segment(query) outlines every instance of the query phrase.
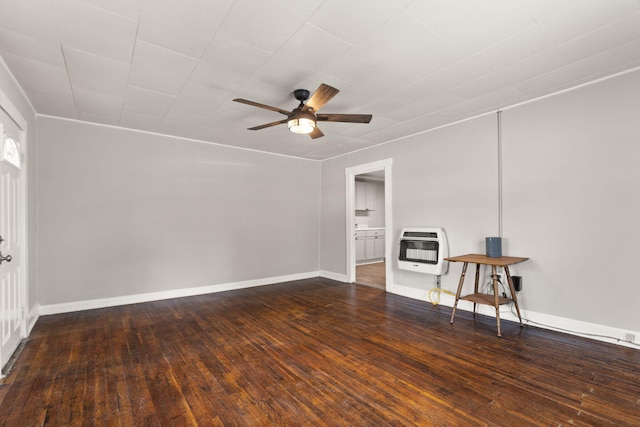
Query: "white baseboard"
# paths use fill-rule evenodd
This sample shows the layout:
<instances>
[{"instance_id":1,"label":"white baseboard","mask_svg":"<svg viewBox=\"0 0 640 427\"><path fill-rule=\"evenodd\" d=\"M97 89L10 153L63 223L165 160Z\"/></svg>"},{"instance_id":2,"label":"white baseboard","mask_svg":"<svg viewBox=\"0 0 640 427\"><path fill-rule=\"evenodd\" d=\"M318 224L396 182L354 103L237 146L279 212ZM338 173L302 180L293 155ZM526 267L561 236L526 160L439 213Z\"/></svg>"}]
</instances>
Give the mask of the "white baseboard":
<instances>
[{"instance_id":1,"label":"white baseboard","mask_svg":"<svg viewBox=\"0 0 640 427\"><path fill-rule=\"evenodd\" d=\"M98 299L46 305L39 305L38 315L48 315L124 305L162 300L167 299L207 294L247 288L318 277L321 272L315 271L311 272L267 278L198 287L163 291Z\"/></svg>"},{"instance_id":2,"label":"white baseboard","mask_svg":"<svg viewBox=\"0 0 640 427\"><path fill-rule=\"evenodd\" d=\"M40 316L116 306L221 292L318 277L318 276L346 283L346 275L323 270L319 271L208 286L164 291L108 298L47 305L34 305L30 311L27 328L29 334ZM632 331L529 311L520 309L524 322L534 326L615 344L636 349L640 348L640 344L627 342L625 337L629 334L635 335L637 341L640 337L640 331ZM429 301L429 290L420 289L393 284L386 287L388 292L414 299L425 301ZM442 293L437 303L444 306L453 307L455 297ZM495 310L488 306L477 305L477 313L489 316L495 316ZM518 322L517 316L503 308L500 313L501 319ZM473 303L466 301L459 301L458 310L473 311ZM437 299L437 295L432 294L432 298Z\"/></svg>"},{"instance_id":3,"label":"white baseboard","mask_svg":"<svg viewBox=\"0 0 640 427\"><path fill-rule=\"evenodd\" d=\"M533 326L565 333L636 349L640 349L640 332L627 330L596 324L529 311L521 309L521 315L524 323ZM398 285L392 285L387 287L388 292L410 298L429 302L429 290L420 289ZM431 295L438 305L453 307L455 300L454 296L442 293L438 302L435 293ZM500 314L501 319L518 322L518 316L506 308L511 306L503 305ZM476 312L485 315L495 317L495 309L489 306L478 304ZM473 311L473 303L466 301L459 301L457 310ZM635 335L636 343L631 343L626 340L627 333Z\"/></svg>"},{"instance_id":4,"label":"white baseboard","mask_svg":"<svg viewBox=\"0 0 640 427\"><path fill-rule=\"evenodd\" d=\"M28 336L31 332L37 321L39 319L40 307L37 303L31 309L29 312L27 322L27 328L26 335Z\"/></svg>"},{"instance_id":5,"label":"white baseboard","mask_svg":"<svg viewBox=\"0 0 640 427\"><path fill-rule=\"evenodd\" d=\"M346 274L335 273L333 272L323 270L319 272L319 276L325 278L342 282L347 282L347 278Z\"/></svg>"}]
</instances>

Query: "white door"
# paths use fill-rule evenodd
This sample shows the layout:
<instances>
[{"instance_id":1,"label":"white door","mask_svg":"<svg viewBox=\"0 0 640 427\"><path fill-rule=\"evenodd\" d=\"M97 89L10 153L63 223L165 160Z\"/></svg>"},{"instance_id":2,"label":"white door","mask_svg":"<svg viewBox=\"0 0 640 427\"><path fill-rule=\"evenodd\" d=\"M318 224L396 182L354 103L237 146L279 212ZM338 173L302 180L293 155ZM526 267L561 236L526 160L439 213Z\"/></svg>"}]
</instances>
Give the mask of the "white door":
<instances>
[{"instance_id":1,"label":"white door","mask_svg":"<svg viewBox=\"0 0 640 427\"><path fill-rule=\"evenodd\" d=\"M0 243L0 367L4 367L15 350L26 330L23 326L23 301L24 297L23 288L22 265L24 201L22 179L22 149L24 132L5 110L0 107L0 235L2 240Z\"/></svg>"}]
</instances>

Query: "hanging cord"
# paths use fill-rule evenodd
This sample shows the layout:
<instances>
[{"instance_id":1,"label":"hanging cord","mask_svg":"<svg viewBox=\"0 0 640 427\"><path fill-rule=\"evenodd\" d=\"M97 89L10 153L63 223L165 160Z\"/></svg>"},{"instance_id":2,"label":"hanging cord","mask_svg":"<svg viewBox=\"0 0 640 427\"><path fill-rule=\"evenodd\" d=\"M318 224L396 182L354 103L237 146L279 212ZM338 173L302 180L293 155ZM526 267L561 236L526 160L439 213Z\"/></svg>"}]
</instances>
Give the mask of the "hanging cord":
<instances>
[{"instance_id":1,"label":"hanging cord","mask_svg":"<svg viewBox=\"0 0 640 427\"><path fill-rule=\"evenodd\" d=\"M485 287L482 292L488 294L493 295L494 293L493 283L493 279L494 278L490 277L485 285ZM501 282L500 274L498 274L497 282L502 290L502 296L506 298L507 297L508 297L506 288L502 281Z\"/></svg>"},{"instance_id":2,"label":"hanging cord","mask_svg":"<svg viewBox=\"0 0 640 427\"><path fill-rule=\"evenodd\" d=\"M441 299L441 294L443 293L448 295L455 296L456 294L448 291L441 288L441 277L439 274L436 279L436 288L431 289L428 293L428 298L429 300L434 306L439 304ZM437 295L437 299L434 300L432 296L434 293Z\"/></svg>"}]
</instances>

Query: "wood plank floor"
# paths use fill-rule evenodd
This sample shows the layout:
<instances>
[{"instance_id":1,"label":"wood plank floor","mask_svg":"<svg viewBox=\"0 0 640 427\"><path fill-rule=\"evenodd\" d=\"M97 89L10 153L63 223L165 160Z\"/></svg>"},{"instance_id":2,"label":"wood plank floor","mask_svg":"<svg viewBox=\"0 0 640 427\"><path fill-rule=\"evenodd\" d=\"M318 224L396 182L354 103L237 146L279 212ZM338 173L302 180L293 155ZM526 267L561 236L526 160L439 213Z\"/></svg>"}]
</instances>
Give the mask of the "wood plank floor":
<instances>
[{"instance_id":1,"label":"wood plank floor","mask_svg":"<svg viewBox=\"0 0 640 427\"><path fill-rule=\"evenodd\" d=\"M636 426L640 425L640 351L503 321L503 339L496 336L494 319L460 311L453 326L449 322L451 308L400 297L370 287L345 284L324 279L311 279L230 292L42 317L36 325L21 354L0 387L0 426L80 425L165 426L215 425L284 426L316 425L339 426L395 425L482 426Z\"/></svg>"},{"instance_id":2,"label":"wood plank floor","mask_svg":"<svg viewBox=\"0 0 640 427\"><path fill-rule=\"evenodd\" d=\"M364 285L371 286L381 289L386 289L386 279L385 262L385 261L368 264L356 265L356 283Z\"/></svg>"}]
</instances>

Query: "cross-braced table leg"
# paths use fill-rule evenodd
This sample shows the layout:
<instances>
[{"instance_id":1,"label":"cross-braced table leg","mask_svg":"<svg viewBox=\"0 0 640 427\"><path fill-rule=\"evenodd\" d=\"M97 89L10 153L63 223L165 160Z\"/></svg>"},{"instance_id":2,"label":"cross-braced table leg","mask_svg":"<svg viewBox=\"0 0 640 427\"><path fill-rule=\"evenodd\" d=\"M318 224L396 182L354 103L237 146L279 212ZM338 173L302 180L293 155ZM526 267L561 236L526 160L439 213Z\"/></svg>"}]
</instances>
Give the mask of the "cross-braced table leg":
<instances>
[{"instance_id":1,"label":"cross-braced table leg","mask_svg":"<svg viewBox=\"0 0 640 427\"><path fill-rule=\"evenodd\" d=\"M507 266L504 267L504 268L511 294L511 297L513 301L519 320L521 328L523 325L521 315L519 308L519 306L515 289L509 270Z\"/></svg>"},{"instance_id":2,"label":"cross-braced table leg","mask_svg":"<svg viewBox=\"0 0 640 427\"><path fill-rule=\"evenodd\" d=\"M463 285L468 264L467 262L464 262L460 279L457 291L453 309L450 322L452 325L454 318L458 302L459 301Z\"/></svg>"}]
</instances>

